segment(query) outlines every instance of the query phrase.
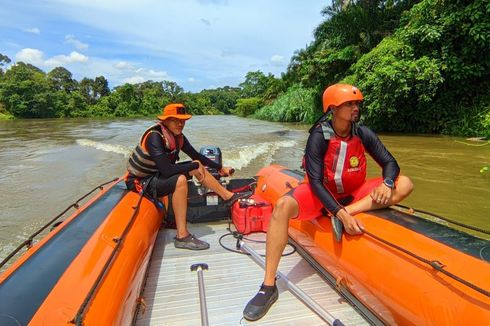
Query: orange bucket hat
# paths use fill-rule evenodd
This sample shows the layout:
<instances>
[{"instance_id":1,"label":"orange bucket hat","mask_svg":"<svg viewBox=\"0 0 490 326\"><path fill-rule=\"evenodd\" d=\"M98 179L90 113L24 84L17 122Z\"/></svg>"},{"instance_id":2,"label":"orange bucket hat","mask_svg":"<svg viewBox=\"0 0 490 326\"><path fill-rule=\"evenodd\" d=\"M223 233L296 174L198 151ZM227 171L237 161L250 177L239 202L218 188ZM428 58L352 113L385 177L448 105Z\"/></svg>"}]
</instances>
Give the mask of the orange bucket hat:
<instances>
[{"instance_id":1,"label":"orange bucket hat","mask_svg":"<svg viewBox=\"0 0 490 326\"><path fill-rule=\"evenodd\" d=\"M171 103L164 107L161 115L158 115L157 118L162 121L166 120L168 118L172 117L183 120L187 120L191 118L192 116L193 115L187 113L187 109L186 108L183 104L177 103Z\"/></svg>"}]
</instances>

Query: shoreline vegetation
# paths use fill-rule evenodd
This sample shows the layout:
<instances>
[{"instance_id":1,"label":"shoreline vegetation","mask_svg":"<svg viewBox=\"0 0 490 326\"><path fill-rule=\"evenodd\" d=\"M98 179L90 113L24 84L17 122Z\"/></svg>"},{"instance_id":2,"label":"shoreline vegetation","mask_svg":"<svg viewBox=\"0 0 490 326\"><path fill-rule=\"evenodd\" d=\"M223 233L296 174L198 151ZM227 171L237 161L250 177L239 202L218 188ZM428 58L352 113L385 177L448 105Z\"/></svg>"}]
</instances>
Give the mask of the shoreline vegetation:
<instances>
[{"instance_id":1,"label":"shoreline vegetation","mask_svg":"<svg viewBox=\"0 0 490 326\"><path fill-rule=\"evenodd\" d=\"M321 94L326 86L338 82L350 83L359 87L365 96L362 111L362 121L376 131L417 134L439 134L490 139L490 17L486 1L432 0L417 0L387 1L358 0L349 2L334 1L322 11L325 19L314 31L314 40L303 49L297 50L291 59L287 71L279 77L259 71L248 72L238 87L227 86L214 89L206 89L196 93L187 92L175 82L167 81L120 85L111 90L105 77L87 78L77 81L65 67L56 67L47 73L31 64L20 62L12 63L10 58L0 53L0 120L31 118L147 117L156 115L168 102L184 102L192 114L229 114L273 121L311 123L321 116Z\"/></svg>"}]
</instances>

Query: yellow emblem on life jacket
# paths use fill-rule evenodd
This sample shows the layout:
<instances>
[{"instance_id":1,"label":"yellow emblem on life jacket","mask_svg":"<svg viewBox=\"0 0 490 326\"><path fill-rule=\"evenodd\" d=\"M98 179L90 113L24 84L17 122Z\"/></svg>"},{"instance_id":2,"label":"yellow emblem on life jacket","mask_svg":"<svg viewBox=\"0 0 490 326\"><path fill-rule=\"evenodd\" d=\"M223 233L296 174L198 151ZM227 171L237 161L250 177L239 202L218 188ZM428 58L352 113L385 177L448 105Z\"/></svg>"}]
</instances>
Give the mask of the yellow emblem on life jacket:
<instances>
[{"instance_id":1,"label":"yellow emblem on life jacket","mask_svg":"<svg viewBox=\"0 0 490 326\"><path fill-rule=\"evenodd\" d=\"M349 162L351 167L354 168L358 167L359 163L359 161L358 157L354 156L352 156L351 158L350 156Z\"/></svg>"}]
</instances>

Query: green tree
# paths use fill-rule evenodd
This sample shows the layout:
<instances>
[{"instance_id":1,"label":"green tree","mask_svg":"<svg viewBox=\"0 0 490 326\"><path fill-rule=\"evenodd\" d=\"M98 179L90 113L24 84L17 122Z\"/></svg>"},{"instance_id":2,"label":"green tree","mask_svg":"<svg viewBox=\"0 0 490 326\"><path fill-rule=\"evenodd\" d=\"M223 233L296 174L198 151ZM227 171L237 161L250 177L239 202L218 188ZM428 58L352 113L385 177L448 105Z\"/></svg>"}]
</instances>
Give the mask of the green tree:
<instances>
[{"instance_id":1,"label":"green tree","mask_svg":"<svg viewBox=\"0 0 490 326\"><path fill-rule=\"evenodd\" d=\"M126 83L124 85L116 87L110 96L113 104L114 109L113 113L115 117L136 116L141 114L140 110L141 108L141 98L136 97L136 88L134 85Z\"/></svg>"},{"instance_id":2,"label":"green tree","mask_svg":"<svg viewBox=\"0 0 490 326\"><path fill-rule=\"evenodd\" d=\"M192 114L199 115L204 114L204 112L207 112L211 110L211 103L209 97L203 96L201 91L200 93L186 93L185 95L185 99L183 102Z\"/></svg>"},{"instance_id":3,"label":"green tree","mask_svg":"<svg viewBox=\"0 0 490 326\"><path fill-rule=\"evenodd\" d=\"M427 123L432 120L431 115L435 113L430 104L443 82L443 78L439 69L439 62L426 56L418 58L414 55L414 50L410 45L406 44L395 37L390 37L385 39L372 51L361 58L354 66L355 75L346 78L347 82L356 84L363 92L365 96L363 116L367 124L377 130L394 131L427 132Z\"/></svg>"},{"instance_id":4,"label":"green tree","mask_svg":"<svg viewBox=\"0 0 490 326\"><path fill-rule=\"evenodd\" d=\"M6 110L16 117L21 118L45 118L54 117L55 113L53 108L49 85L45 77L45 73L35 66L19 62L6 71L0 89L0 101L4 106Z\"/></svg>"},{"instance_id":5,"label":"green tree","mask_svg":"<svg viewBox=\"0 0 490 326\"><path fill-rule=\"evenodd\" d=\"M78 88L86 103L90 105L96 104L102 97L110 95L110 90L108 86L108 82L104 76L99 76L94 79L86 78L86 77L81 80L78 86Z\"/></svg>"},{"instance_id":6,"label":"green tree","mask_svg":"<svg viewBox=\"0 0 490 326\"><path fill-rule=\"evenodd\" d=\"M69 108L69 102L72 92L77 89L78 84L77 81L72 78L72 73L63 67L57 67L52 70L46 75L47 81L50 88L51 98L54 114L57 117L70 117L71 115Z\"/></svg>"},{"instance_id":7,"label":"green tree","mask_svg":"<svg viewBox=\"0 0 490 326\"><path fill-rule=\"evenodd\" d=\"M47 79L50 85L54 91L62 91L68 93L74 91L77 87L77 81L72 78L72 73L63 67L56 67L47 74Z\"/></svg>"},{"instance_id":8,"label":"green tree","mask_svg":"<svg viewBox=\"0 0 490 326\"><path fill-rule=\"evenodd\" d=\"M141 107L138 111L143 115L152 115L160 113L164 102L167 98L165 97L165 93L161 82L146 81L146 82L139 84L135 85L136 89L136 94L141 100Z\"/></svg>"},{"instance_id":9,"label":"green tree","mask_svg":"<svg viewBox=\"0 0 490 326\"><path fill-rule=\"evenodd\" d=\"M390 1L358 0L360 1L332 1L332 5L325 8L322 12L326 19L314 31L315 40L304 49L296 51L291 61L284 79L288 86L298 83L308 88L316 88L320 94L325 86L334 83L343 78L348 70L363 54L367 53L372 49L386 36L391 34L397 26L403 12L414 4L416 0Z\"/></svg>"},{"instance_id":10,"label":"green tree","mask_svg":"<svg viewBox=\"0 0 490 326\"><path fill-rule=\"evenodd\" d=\"M66 112L68 112L70 117L89 117L88 105L83 94L79 91L78 90L71 93L67 103L66 106Z\"/></svg>"},{"instance_id":11,"label":"green tree","mask_svg":"<svg viewBox=\"0 0 490 326\"><path fill-rule=\"evenodd\" d=\"M268 87L268 83L269 79L264 73L259 70L252 72L248 72L245 77L245 81L239 84L242 89L242 95L241 97L245 98L260 97L264 94Z\"/></svg>"},{"instance_id":12,"label":"green tree","mask_svg":"<svg viewBox=\"0 0 490 326\"><path fill-rule=\"evenodd\" d=\"M96 104L97 100L95 93L96 95L94 88L94 80L85 77L81 80L79 84L79 88L80 94L84 97L85 101L86 102L90 105Z\"/></svg>"},{"instance_id":13,"label":"green tree","mask_svg":"<svg viewBox=\"0 0 490 326\"><path fill-rule=\"evenodd\" d=\"M490 88L490 20L488 15L482 14L487 9L487 1L477 0L470 3L460 1L424 0L412 8L402 19L402 26L392 37L384 39L378 47L362 58L352 67L353 74L346 79L356 83L366 93L367 121L381 130L433 133L447 133L459 135L475 135L488 134L488 127L485 123L488 108Z\"/></svg>"},{"instance_id":14,"label":"green tree","mask_svg":"<svg viewBox=\"0 0 490 326\"><path fill-rule=\"evenodd\" d=\"M178 103L183 102L184 95L184 91L183 88L176 83L171 81L163 81L162 84L163 90L166 97L168 97L169 101L169 102Z\"/></svg>"},{"instance_id":15,"label":"green tree","mask_svg":"<svg viewBox=\"0 0 490 326\"><path fill-rule=\"evenodd\" d=\"M99 99L110 94L110 90L108 86L108 82L104 76L100 76L96 77L93 83L93 87L94 97L95 99Z\"/></svg>"},{"instance_id":16,"label":"green tree","mask_svg":"<svg viewBox=\"0 0 490 326\"><path fill-rule=\"evenodd\" d=\"M238 99L236 104L236 108L234 112L237 115L244 117L249 116L255 113L262 105L262 101L260 98L254 97L256 98L248 98Z\"/></svg>"},{"instance_id":17,"label":"green tree","mask_svg":"<svg viewBox=\"0 0 490 326\"><path fill-rule=\"evenodd\" d=\"M0 53L0 78L4 74L3 67L11 62L11 59L8 57Z\"/></svg>"},{"instance_id":18,"label":"green tree","mask_svg":"<svg viewBox=\"0 0 490 326\"><path fill-rule=\"evenodd\" d=\"M204 114L216 114L220 113L229 114L235 107L236 102L240 95L240 88L226 86L226 87L208 90L203 90L196 95L199 97L203 97L207 99L205 102L207 106L200 108L192 108L199 110L201 113L208 112Z\"/></svg>"},{"instance_id":19,"label":"green tree","mask_svg":"<svg viewBox=\"0 0 490 326\"><path fill-rule=\"evenodd\" d=\"M263 94L262 97L265 103L270 103L272 102L279 96L287 90L287 86L285 82L282 78L275 78L273 75L269 74L268 83L267 88Z\"/></svg>"}]
</instances>

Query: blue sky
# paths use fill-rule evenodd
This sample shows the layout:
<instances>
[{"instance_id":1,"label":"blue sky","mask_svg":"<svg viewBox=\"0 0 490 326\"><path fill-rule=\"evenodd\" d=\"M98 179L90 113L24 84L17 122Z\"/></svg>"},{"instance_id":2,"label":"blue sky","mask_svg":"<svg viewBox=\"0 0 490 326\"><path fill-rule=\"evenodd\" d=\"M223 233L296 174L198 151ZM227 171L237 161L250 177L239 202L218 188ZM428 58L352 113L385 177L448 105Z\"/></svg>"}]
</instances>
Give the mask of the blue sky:
<instances>
[{"instance_id":1,"label":"blue sky","mask_svg":"<svg viewBox=\"0 0 490 326\"><path fill-rule=\"evenodd\" d=\"M314 28L322 21L321 11L330 1L310 0L126 0L0 0L0 53L8 56L13 62L22 61L30 63L47 72L58 66L63 66L73 73L75 79L80 80L84 77L94 78L101 75L105 76L113 87L127 82L136 83L148 80L160 81L169 80L176 82L186 90L192 92L229 85L235 86L244 81L246 72L259 70L278 76L285 71L294 51L303 48L312 41Z\"/></svg>"}]
</instances>

